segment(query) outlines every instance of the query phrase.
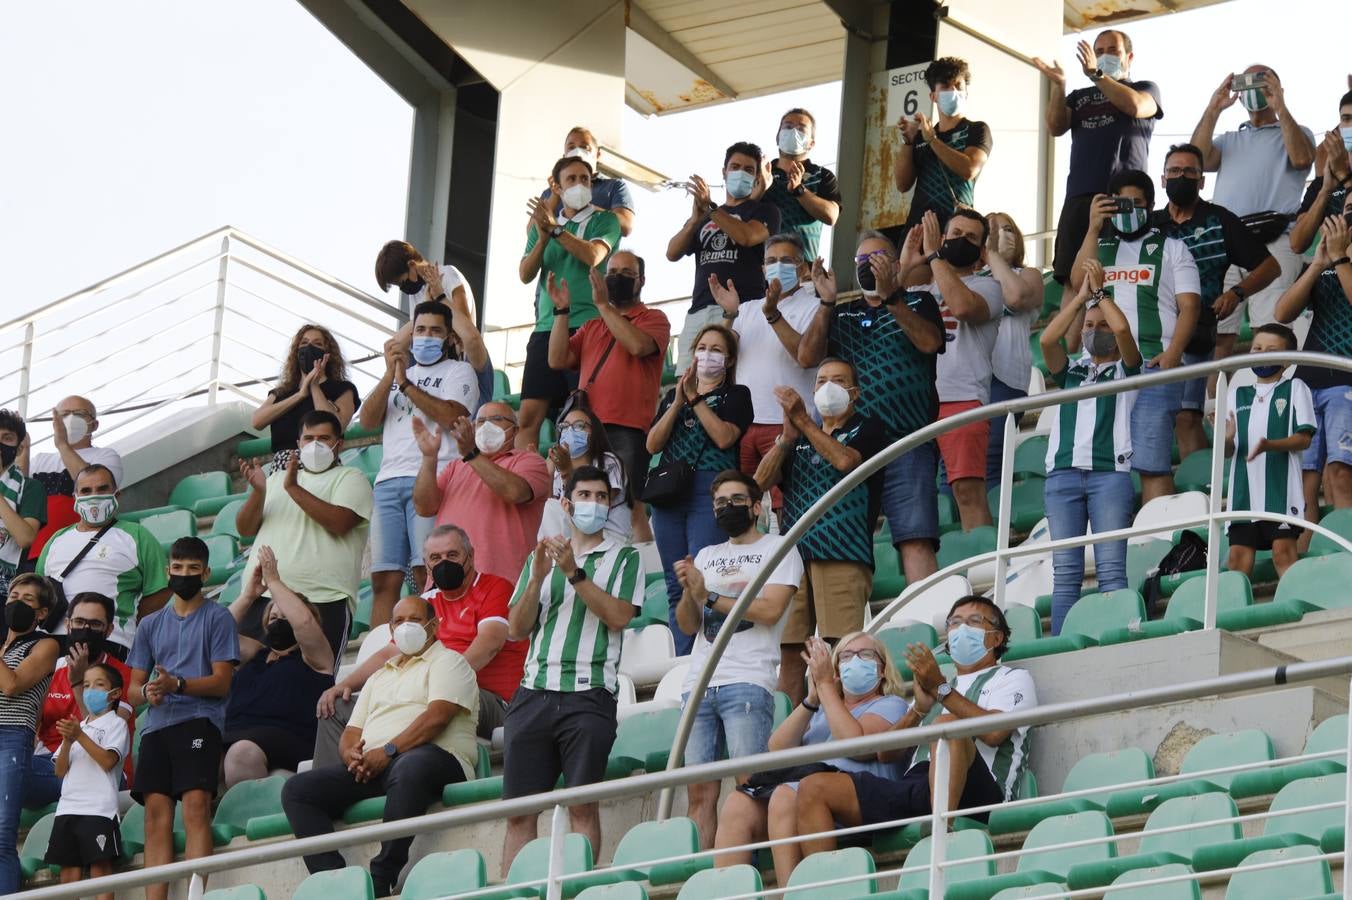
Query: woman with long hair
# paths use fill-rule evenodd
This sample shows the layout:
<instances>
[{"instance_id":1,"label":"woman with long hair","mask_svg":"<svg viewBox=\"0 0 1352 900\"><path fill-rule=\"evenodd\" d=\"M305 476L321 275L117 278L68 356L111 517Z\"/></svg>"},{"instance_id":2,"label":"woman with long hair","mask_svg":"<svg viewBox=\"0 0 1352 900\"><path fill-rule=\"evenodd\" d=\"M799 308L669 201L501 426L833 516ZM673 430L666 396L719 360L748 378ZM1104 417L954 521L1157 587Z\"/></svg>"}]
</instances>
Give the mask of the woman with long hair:
<instances>
[{"instance_id":1,"label":"woman with long hair","mask_svg":"<svg viewBox=\"0 0 1352 900\"><path fill-rule=\"evenodd\" d=\"M620 458L611 449L604 426L586 403L577 403L562 416L558 423L558 442L548 451L546 465L553 479L552 498L563 498L566 483L575 468L586 465L594 466L607 474L611 489L610 504L605 529L623 543L628 543L631 535L631 515L628 477Z\"/></svg>"},{"instance_id":2,"label":"woman with long hair","mask_svg":"<svg viewBox=\"0 0 1352 900\"><path fill-rule=\"evenodd\" d=\"M1001 286L1004 303L992 359L993 371L990 388L990 403L1026 397L1032 370L1030 338L1031 329L1041 310L1043 302L1043 283L1040 271L1036 267L1024 265L1025 242L1021 230L1008 213L996 212L986 216L989 227L987 258L990 274ZM987 458L987 488L998 485L1003 448L1004 416L992 419Z\"/></svg>"},{"instance_id":3,"label":"woman with long hair","mask_svg":"<svg viewBox=\"0 0 1352 900\"><path fill-rule=\"evenodd\" d=\"M262 405L252 415L252 425L256 430L271 426L272 449L276 454L297 449L300 419L307 413L318 408L336 415L345 431L359 404L358 390L347 378L347 367L339 343L327 328L308 323L301 326L294 335L277 382Z\"/></svg>"},{"instance_id":4,"label":"woman with long hair","mask_svg":"<svg viewBox=\"0 0 1352 900\"><path fill-rule=\"evenodd\" d=\"M676 609L683 590L673 571L675 563L727 538L717 526L713 510L711 489L718 472L739 467L739 440L754 416L749 389L735 382L738 343L736 335L724 325L710 324L699 331L693 344L694 360L664 399L647 437L647 452L662 455L661 463L682 462L694 470L682 495L654 505L653 530L665 574L669 600L669 619L678 655L690 654L694 636L685 634L676 624Z\"/></svg>"}]
</instances>

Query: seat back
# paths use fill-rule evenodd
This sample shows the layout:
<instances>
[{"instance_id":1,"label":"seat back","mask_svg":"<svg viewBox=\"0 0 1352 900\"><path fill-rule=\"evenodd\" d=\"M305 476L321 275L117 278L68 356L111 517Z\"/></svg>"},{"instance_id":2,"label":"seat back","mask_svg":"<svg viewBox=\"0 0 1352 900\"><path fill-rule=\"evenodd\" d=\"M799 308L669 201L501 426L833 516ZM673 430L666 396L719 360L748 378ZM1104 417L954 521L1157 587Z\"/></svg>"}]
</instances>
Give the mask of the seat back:
<instances>
[{"instance_id":1,"label":"seat back","mask_svg":"<svg viewBox=\"0 0 1352 900\"><path fill-rule=\"evenodd\" d=\"M577 895L580 900L647 900L647 893L641 884L634 882L621 882L614 884L593 886L585 889Z\"/></svg>"},{"instance_id":2,"label":"seat back","mask_svg":"<svg viewBox=\"0 0 1352 900\"><path fill-rule=\"evenodd\" d=\"M1239 815L1236 804L1228 794L1216 792L1170 798L1152 811L1145 825L1138 852L1142 853L1171 852L1189 858L1197 847L1237 840L1243 837L1240 825L1237 821L1219 821ZM1205 822L1214 822L1207 826L1159 834L1158 830Z\"/></svg>"},{"instance_id":3,"label":"seat back","mask_svg":"<svg viewBox=\"0 0 1352 900\"><path fill-rule=\"evenodd\" d=\"M696 853L700 850L698 831L693 821L685 817L674 817L663 821L643 821L632 827L622 836L616 848L612 862L612 866L637 866L656 860L687 853Z\"/></svg>"},{"instance_id":4,"label":"seat back","mask_svg":"<svg viewBox=\"0 0 1352 900\"><path fill-rule=\"evenodd\" d=\"M222 470L185 476L172 489L167 502L172 506L179 506L191 510L198 500L224 496L231 493L230 475Z\"/></svg>"},{"instance_id":5,"label":"seat back","mask_svg":"<svg viewBox=\"0 0 1352 900\"><path fill-rule=\"evenodd\" d=\"M815 883L858 875L869 875L876 871L872 855L862 847L851 847L838 850L815 853L805 858L794 870L788 882L787 897L796 900L847 900L876 892L876 881L872 879L863 879L835 885L809 886Z\"/></svg>"},{"instance_id":6,"label":"seat back","mask_svg":"<svg viewBox=\"0 0 1352 900\"><path fill-rule=\"evenodd\" d=\"M1341 803L1346 799L1347 774L1337 773L1293 781L1282 788L1273 799L1264 828L1264 835L1295 833L1319 840L1327 828L1344 825L1344 809L1340 807L1279 815L1282 811L1336 802Z\"/></svg>"},{"instance_id":7,"label":"seat back","mask_svg":"<svg viewBox=\"0 0 1352 900\"><path fill-rule=\"evenodd\" d=\"M1165 620L1189 618L1200 622L1204 620L1205 592L1205 577L1197 577L1184 582L1171 597L1165 611ZM1240 572L1225 571L1219 573L1217 597L1217 612L1249 607L1253 602L1253 592L1248 577Z\"/></svg>"},{"instance_id":8,"label":"seat back","mask_svg":"<svg viewBox=\"0 0 1352 900\"><path fill-rule=\"evenodd\" d=\"M241 499L229 502L217 513L212 525L210 534L227 534L239 539L241 538L236 522L236 516L246 501Z\"/></svg>"},{"instance_id":9,"label":"seat back","mask_svg":"<svg viewBox=\"0 0 1352 900\"><path fill-rule=\"evenodd\" d=\"M1133 521L1133 526L1158 525L1179 521L1187 518L1207 515L1209 508L1209 502L1207 494L1200 491L1186 491L1175 494L1159 496L1145 503L1137 513ZM1149 536L1153 539L1168 536L1164 532Z\"/></svg>"},{"instance_id":10,"label":"seat back","mask_svg":"<svg viewBox=\"0 0 1352 900\"><path fill-rule=\"evenodd\" d=\"M1004 610L1006 621L1011 630L1010 643L1040 639L1042 635L1042 626L1041 617L1033 606L1026 605L1009 605Z\"/></svg>"},{"instance_id":11,"label":"seat back","mask_svg":"<svg viewBox=\"0 0 1352 900\"><path fill-rule=\"evenodd\" d=\"M1063 895L1067 889L1067 884L1060 882L1040 883L1006 888L991 896L991 900L1022 900L1022 898L1039 897L1058 897Z\"/></svg>"},{"instance_id":12,"label":"seat back","mask_svg":"<svg viewBox=\"0 0 1352 900\"><path fill-rule=\"evenodd\" d=\"M950 863L960 861L955 865L946 865L944 869L945 883L951 885L961 882L991 877L996 874L995 860L979 860L967 863L959 862L964 859L988 855L994 852L992 841L988 833L977 828L949 833L945 846L945 860ZM927 836L919 841L907 854L899 879L898 890L927 889L929 881L929 869L925 868L931 860L931 837Z\"/></svg>"},{"instance_id":13,"label":"seat back","mask_svg":"<svg viewBox=\"0 0 1352 900\"><path fill-rule=\"evenodd\" d=\"M651 624L638 629L629 630L624 634L621 654L619 662L619 671L635 679L636 683L642 683L637 676L653 659L670 659L675 657L675 644L670 628L664 624Z\"/></svg>"},{"instance_id":14,"label":"seat back","mask_svg":"<svg viewBox=\"0 0 1352 900\"><path fill-rule=\"evenodd\" d=\"M153 535L156 540L163 544L172 542L180 537L195 536L197 531L195 516L188 509L179 509L153 515L140 520L139 524Z\"/></svg>"},{"instance_id":15,"label":"seat back","mask_svg":"<svg viewBox=\"0 0 1352 900\"><path fill-rule=\"evenodd\" d=\"M383 647L389 645L391 640L391 633L388 622L374 628L364 636L357 655L356 664L359 666Z\"/></svg>"},{"instance_id":16,"label":"seat back","mask_svg":"<svg viewBox=\"0 0 1352 900\"><path fill-rule=\"evenodd\" d=\"M921 643L930 648L937 647L939 640L936 630L932 625L922 622L905 622L894 625L890 624L877 632L876 637L886 646L894 661L903 660L906 647L913 643Z\"/></svg>"},{"instance_id":17,"label":"seat back","mask_svg":"<svg viewBox=\"0 0 1352 900\"><path fill-rule=\"evenodd\" d=\"M1105 895L1113 900L1201 900L1202 894L1198 883L1195 879L1133 889L1115 890ZM1165 865L1132 870L1122 874L1114 880L1113 885L1121 885L1191 873L1190 867L1179 862Z\"/></svg>"},{"instance_id":18,"label":"seat back","mask_svg":"<svg viewBox=\"0 0 1352 900\"><path fill-rule=\"evenodd\" d=\"M506 879L508 886L545 878L548 874L551 837L542 837L531 841L524 846L513 860ZM562 852L563 856L561 874L568 875L589 872L593 866L592 848L588 839L581 834L569 833L564 838ZM581 886L575 882L571 886L565 881L562 893L570 896L576 893ZM544 884L529 889L541 897L546 893Z\"/></svg>"},{"instance_id":19,"label":"seat back","mask_svg":"<svg viewBox=\"0 0 1352 900\"><path fill-rule=\"evenodd\" d=\"M1111 821L1102 811L1087 811L1068 815L1050 817L1036 824L1025 840L1023 847L1024 853L1018 858L1017 871L1045 870L1064 877L1072 866L1081 863L1102 861L1116 856L1116 849L1113 843L1107 842L1077 847L1039 851L1040 848L1093 838L1110 836L1114 833Z\"/></svg>"},{"instance_id":20,"label":"seat back","mask_svg":"<svg viewBox=\"0 0 1352 900\"><path fill-rule=\"evenodd\" d=\"M1334 509L1319 520L1319 525L1332 531L1347 539L1352 540L1352 509ZM1314 533L1311 540L1307 556L1322 556L1346 551L1331 539L1319 533Z\"/></svg>"},{"instance_id":21,"label":"seat back","mask_svg":"<svg viewBox=\"0 0 1352 900\"><path fill-rule=\"evenodd\" d=\"M1192 774L1206 770L1274 759L1275 753L1271 740L1265 732L1256 728L1228 733L1208 735L1189 750L1180 767L1180 774ZM1201 776L1207 780L1227 789L1237 773Z\"/></svg>"},{"instance_id":22,"label":"seat back","mask_svg":"<svg viewBox=\"0 0 1352 900\"><path fill-rule=\"evenodd\" d=\"M655 690L654 700L673 701L679 704L682 699L684 685L689 671L689 661L677 664L664 675Z\"/></svg>"},{"instance_id":23,"label":"seat back","mask_svg":"<svg viewBox=\"0 0 1352 900\"><path fill-rule=\"evenodd\" d=\"M484 859L478 850L465 848L450 852L440 852L427 855L416 863L406 878L400 895L403 900L431 900L481 889L487 885L487 872Z\"/></svg>"},{"instance_id":24,"label":"seat back","mask_svg":"<svg viewBox=\"0 0 1352 900\"><path fill-rule=\"evenodd\" d=\"M677 896L677 900L720 900L720 898L756 893L763 889L762 879L759 871L751 865L740 864L721 868L706 869L696 873L685 882Z\"/></svg>"},{"instance_id":25,"label":"seat back","mask_svg":"<svg viewBox=\"0 0 1352 900\"><path fill-rule=\"evenodd\" d=\"M342 869L318 872L310 875L303 881L292 896L292 900L374 900L374 889L371 877L367 870L359 866L349 866Z\"/></svg>"},{"instance_id":26,"label":"seat back","mask_svg":"<svg viewBox=\"0 0 1352 900\"><path fill-rule=\"evenodd\" d=\"M1346 749L1348 734L1348 714L1339 714L1322 721L1308 737L1304 747L1304 753L1315 753Z\"/></svg>"},{"instance_id":27,"label":"seat back","mask_svg":"<svg viewBox=\"0 0 1352 900\"><path fill-rule=\"evenodd\" d=\"M267 900L266 895L262 888L253 884L246 884L233 887L208 891L202 896L202 900Z\"/></svg>"},{"instance_id":28,"label":"seat back","mask_svg":"<svg viewBox=\"0 0 1352 900\"><path fill-rule=\"evenodd\" d=\"M1054 586L1051 558L1049 553L1042 556L1012 560L1006 579L1001 601L1007 614L1020 607L1035 608L1038 597L1051 593Z\"/></svg>"},{"instance_id":29,"label":"seat back","mask_svg":"<svg viewBox=\"0 0 1352 900\"><path fill-rule=\"evenodd\" d=\"M952 531L942 536L937 556L939 569L996 549L996 531L994 526L979 526L969 531Z\"/></svg>"},{"instance_id":30,"label":"seat back","mask_svg":"<svg viewBox=\"0 0 1352 900\"><path fill-rule=\"evenodd\" d=\"M1338 608L1352 603L1352 594L1347 589L1347 585L1352 584L1352 554L1340 552L1321 557L1301 559L1289 568L1280 579L1274 597L1274 602L1300 600L1319 608Z\"/></svg>"},{"instance_id":31,"label":"seat back","mask_svg":"<svg viewBox=\"0 0 1352 900\"><path fill-rule=\"evenodd\" d=\"M286 780L285 776L277 775L259 779L242 781L229 788L221 800L213 820L213 825L226 829L232 837L244 834L246 823L251 818L282 813L281 794Z\"/></svg>"},{"instance_id":32,"label":"seat back","mask_svg":"<svg viewBox=\"0 0 1352 900\"><path fill-rule=\"evenodd\" d=\"M1061 791L1068 792L1100 787L1109 788L1122 784L1153 779L1155 775L1152 758L1138 747L1128 747L1121 750L1086 755L1078 760L1067 775ZM1102 804L1113 791L1106 790L1101 793L1085 796L1089 800Z\"/></svg>"},{"instance_id":33,"label":"seat back","mask_svg":"<svg viewBox=\"0 0 1352 900\"><path fill-rule=\"evenodd\" d=\"M1080 598L1065 616L1061 631L1062 636L1080 635L1098 641L1105 632L1130 626L1134 622L1144 621L1147 617L1144 602L1137 590L1122 589L1106 593L1096 593Z\"/></svg>"},{"instance_id":34,"label":"seat back","mask_svg":"<svg viewBox=\"0 0 1352 900\"><path fill-rule=\"evenodd\" d=\"M941 580L910 599L907 603L894 613L889 623L901 624L911 622L919 622L927 624L939 631L943 631L944 619L955 601L972 593L971 585L966 577L959 575L951 575Z\"/></svg>"},{"instance_id":35,"label":"seat back","mask_svg":"<svg viewBox=\"0 0 1352 900\"><path fill-rule=\"evenodd\" d=\"M1261 850L1251 854L1244 859L1240 866L1249 866L1288 861L1294 861L1289 865L1255 871L1239 871L1232 875L1225 896L1225 900L1271 900L1275 898L1317 897L1332 893L1334 889L1329 864L1321 859L1312 859L1304 863L1296 861L1319 855L1321 851L1317 846L1299 845L1275 849Z\"/></svg>"}]
</instances>

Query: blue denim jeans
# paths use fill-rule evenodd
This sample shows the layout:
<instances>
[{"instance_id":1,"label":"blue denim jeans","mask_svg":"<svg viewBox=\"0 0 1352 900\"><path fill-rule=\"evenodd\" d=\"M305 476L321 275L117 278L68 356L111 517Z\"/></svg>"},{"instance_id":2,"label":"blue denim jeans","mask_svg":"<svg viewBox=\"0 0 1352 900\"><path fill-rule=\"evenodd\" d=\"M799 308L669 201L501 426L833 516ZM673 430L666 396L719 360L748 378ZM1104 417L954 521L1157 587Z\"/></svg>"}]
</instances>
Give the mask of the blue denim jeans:
<instances>
[{"instance_id":1,"label":"blue denim jeans","mask_svg":"<svg viewBox=\"0 0 1352 900\"><path fill-rule=\"evenodd\" d=\"M60 799L61 782L54 770L54 756L33 754L24 783L23 802L24 808L32 810L42 809Z\"/></svg>"},{"instance_id":2,"label":"blue denim jeans","mask_svg":"<svg viewBox=\"0 0 1352 900\"><path fill-rule=\"evenodd\" d=\"M773 727L774 709L774 695L761 686L742 682L707 688L697 711L685 755L685 765L696 765L722 759L735 759L766 751ZM690 694L683 695L683 705L688 702Z\"/></svg>"},{"instance_id":3,"label":"blue denim jeans","mask_svg":"<svg viewBox=\"0 0 1352 900\"><path fill-rule=\"evenodd\" d=\"M1303 453L1302 468L1307 471L1322 471L1327 463L1334 462L1352 465L1352 388L1345 385L1311 390L1317 428L1310 447Z\"/></svg>"},{"instance_id":4,"label":"blue denim jeans","mask_svg":"<svg viewBox=\"0 0 1352 900\"><path fill-rule=\"evenodd\" d=\"M1055 469L1047 479L1043 490L1051 540L1084 536L1090 524L1096 534L1128 527L1131 520L1135 492L1128 472L1093 472L1077 469ZM1080 596L1084 578L1084 548L1053 550L1053 574L1052 635L1059 634L1065 616ZM1096 544L1094 549L1098 587L1103 592L1127 587L1126 564L1127 543L1123 540Z\"/></svg>"},{"instance_id":5,"label":"blue denim jeans","mask_svg":"<svg viewBox=\"0 0 1352 900\"><path fill-rule=\"evenodd\" d=\"M987 490L999 484L1004 438L1005 416L998 416L991 419L987 458ZM1007 385L998 378L992 377L990 384L990 402L995 403L1027 396L1027 390L1014 388ZM1023 413L1015 415L1016 426L1022 422Z\"/></svg>"},{"instance_id":6,"label":"blue denim jeans","mask_svg":"<svg viewBox=\"0 0 1352 900\"><path fill-rule=\"evenodd\" d=\"M1140 389L1131 414L1130 430L1132 441L1132 468L1143 475L1162 475L1172 473L1172 449L1174 440L1175 418L1183 404L1183 383L1176 382ZM1147 365L1142 368L1143 373L1158 371L1158 367Z\"/></svg>"},{"instance_id":7,"label":"blue denim jeans","mask_svg":"<svg viewBox=\"0 0 1352 900\"><path fill-rule=\"evenodd\" d=\"M34 730L21 726L0 726L0 896L7 896L17 892L21 885L22 877L17 849L17 832L23 804L24 779L28 771L35 740Z\"/></svg>"},{"instance_id":8,"label":"blue denim jeans","mask_svg":"<svg viewBox=\"0 0 1352 900\"><path fill-rule=\"evenodd\" d=\"M690 492L680 503L664 508L653 507L652 524L655 540L664 571L669 601L669 622L678 656L689 655L695 636L683 634L676 622L676 610L682 591L673 569L675 562L695 555L701 548L726 541L728 536L716 526L712 505L711 485L718 473L711 471L695 471Z\"/></svg>"},{"instance_id":9,"label":"blue denim jeans","mask_svg":"<svg viewBox=\"0 0 1352 900\"><path fill-rule=\"evenodd\" d=\"M415 479L411 477L396 477L377 482L373 490L374 502L370 533L372 559L370 572L396 571L409 572L411 567L422 566L422 544L435 522L435 517L420 517L415 514L412 501L412 493Z\"/></svg>"}]
</instances>

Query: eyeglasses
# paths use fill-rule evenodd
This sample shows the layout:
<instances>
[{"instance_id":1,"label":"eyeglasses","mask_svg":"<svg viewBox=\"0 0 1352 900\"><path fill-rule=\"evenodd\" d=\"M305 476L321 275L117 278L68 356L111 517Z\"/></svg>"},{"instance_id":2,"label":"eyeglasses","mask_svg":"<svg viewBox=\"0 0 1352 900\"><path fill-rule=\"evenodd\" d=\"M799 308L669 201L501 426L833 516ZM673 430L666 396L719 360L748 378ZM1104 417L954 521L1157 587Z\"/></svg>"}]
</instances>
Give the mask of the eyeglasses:
<instances>
[{"instance_id":1,"label":"eyeglasses","mask_svg":"<svg viewBox=\"0 0 1352 900\"><path fill-rule=\"evenodd\" d=\"M1167 167L1164 173L1166 178L1186 177L1193 178L1199 178L1202 174L1201 170L1195 167Z\"/></svg>"},{"instance_id":2,"label":"eyeglasses","mask_svg":"<svg viewBox=\"0 0 1352 900\"><path fill-rule=\"evenodd\" d=\"M858 254L854 257L854 261L858 264L870 261L875 256L888 256L887 252L883 250L879 250L864 254Z\"/></svg>"},{"instance_id":3,"label":"eyeglasses","mask_svg":"<svg viewBox=\"0 0 1352 900\"><path fill-rule=\"evenodd\" d=\"M843 664L857 657L866 661L875 662L879 661L881 657L877 651L871 649L857 650L843 650L838 653L838 662Z\"/></svg>"},{"instance_id":4,"label":"eyeglasses","mask_svg":"<svg viewBox=\"0 0 1352 900\"><path fill-rule=\"evenodd\" d=\"M80 618L73 618L69 620L69 628L82 629L86 628L96 630L102 630L107 628L108 623L103 621Z\"/></svg>"},{"instance_id":5,"label":"eyeglasses","mask_svg":"<svg viewBox=\"0 0 1352 900\"><path fill-rule=\"evenodd\" d=\"M739 494L726 498L716 498L713 502L713 507L716 512L729 506L746 507L752 504L749 496L743 494Z\"/></svg>"},{"instance_id":6,"label":"eyeglasses","mask_svg":"<svg viewBox=\"0 0 1352 900\"><path fill-rule=\"evenodd\" d=\"M476 424L483 424L487 422L491 422L503 427L515 427L517 423L513 418L503 415L494 415L477 418Z\"/></svg>"},{"instance_id":7,"label":"eyeglasses","mask_svg":"<svg viewBox=\"0 0 1352 900\"><path fill-rule=\"evenodd\" d=\"M589 422L583 421L581 422L569 423L562 426L559 430L562 432L571 430L576 432L589 433L593 430Z\"/></svg>"},{"instance_id":8,"label":"eyeglasses","mask_svg":"<svg viewBox=\"0 0 1352 900\"><path fill-rule=\"evenodd\" d=\"M988 626L995 626L997 623L986 617L978 614L974 614L966 617L953 616L947 619L946 623L947 629L953 629L965 624L975 628L982 629Z\"/></svg>"}]
</instances>

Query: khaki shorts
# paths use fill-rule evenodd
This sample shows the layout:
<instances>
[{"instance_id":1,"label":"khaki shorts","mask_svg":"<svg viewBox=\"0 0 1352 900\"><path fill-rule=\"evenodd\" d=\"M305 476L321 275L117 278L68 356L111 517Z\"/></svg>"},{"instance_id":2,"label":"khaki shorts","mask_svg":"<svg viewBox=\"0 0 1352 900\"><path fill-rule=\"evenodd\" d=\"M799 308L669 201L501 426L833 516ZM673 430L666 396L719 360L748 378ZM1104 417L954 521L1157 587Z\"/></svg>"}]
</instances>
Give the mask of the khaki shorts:
<instances>
[{"instance_id":1,"label":"khaki shorts","mask_svg":"<svg viewBox=\"0 0 1352 900\"><path fill-rule=\"evenodd\" d=\"M788 620L781 638L781 644L801 644L817 630L825 638L834 640L863 628L865 608L872 590L872 572L863 563L834 561L807 561L804 579L791 604Z\"/></svg>"}]
</instances>

